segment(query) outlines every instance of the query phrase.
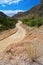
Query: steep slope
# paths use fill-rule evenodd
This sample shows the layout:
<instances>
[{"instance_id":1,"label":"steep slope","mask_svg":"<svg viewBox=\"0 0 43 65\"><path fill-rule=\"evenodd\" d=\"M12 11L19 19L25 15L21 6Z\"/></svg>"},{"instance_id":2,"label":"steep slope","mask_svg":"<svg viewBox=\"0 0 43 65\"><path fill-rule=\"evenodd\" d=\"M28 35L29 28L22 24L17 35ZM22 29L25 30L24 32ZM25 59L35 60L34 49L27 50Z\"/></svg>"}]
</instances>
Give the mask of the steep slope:
<instances>
[{"instance_id":1,"label":"steep slope","mask_svg":"<svg viewBox=\"0 0 43 65\"><path fill-rule=\"evenodd\" d=\"M43 0L41 0L41 3L39 5L35 6L29 10L25 12L21 12L17 14L14 15L13 18L32 18L38 16L38 17L42 17L43 15Z\"/></svg>"},{"instance_id":2,"label":"steep slope","mask_svg":"<svg viewBox=\"0 0 43 65\"><path fill-rule=\"evenodd\" d=\"M3 17L9 17L7 15L0 11L0 16Z\"/></svg>"}]
</instances>

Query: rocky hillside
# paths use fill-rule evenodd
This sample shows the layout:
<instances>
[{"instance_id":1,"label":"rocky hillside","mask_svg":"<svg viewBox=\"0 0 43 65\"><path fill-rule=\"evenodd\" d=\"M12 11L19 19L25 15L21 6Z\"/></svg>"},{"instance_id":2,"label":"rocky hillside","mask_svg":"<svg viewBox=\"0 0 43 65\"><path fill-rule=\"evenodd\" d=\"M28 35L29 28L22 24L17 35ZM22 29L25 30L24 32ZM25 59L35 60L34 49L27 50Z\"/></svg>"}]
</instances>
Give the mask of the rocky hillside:
<instances>
[{"instance_id":1,"label":"rocky hillside","mask_svg":"<svg viewBox=\"0 0 43 65\"><path fill-rule=\"evenodd\" d=\"M7 15L0 11L0 17L9 17Z\"/></svg>"},{"instance_id":2,"label":"rocky hillside","mask_svg":"<svg viewBox=\"0 0 43 65\"><path fill-rule=\"evenodd\" d=\"M29 10L25 12L19 12L19 13L14 15L13 18L35 18L36 16L41 17L43 17L43 0L41 0L41 3L39 5L35 6Z\"/></svg>"},{"instance_id":3,"label":"rocky hillside","mask_svg":"<svg viewBox=\"0 0 43 65\"><path fill-rule=\"evenodd\" d=\"M5 26L4 28L6 28L7 25L8 28L7 29L11 28L12 26L14 26L15 28L17 28L17 31L13 34L11 36L9 36L6 38L0 41L0 65L43 65L43 0L41 0L41 3L38 5L32 8L32 9L26 12L21 12L13 16L13 18L19 18L15 20L15 19L10 18L10 19L7 19L6 20L4 19L4 23L2 22L2 19L0 19L1 20L1 22L0 22L0 29L2 29L3 27L1 27L2 25L1 23L3 23ZM11 31L11 34L15 30ZM22 21L19 20L18 19L21 19ZM17 22L17 20L19 21ZM14 21L16 21L15 23ZM5 22L7 23L5 24ZM31 18L31 19L28 19ZM11 27L8 26L11 26ZM22 19L21 18L22 18ZM7 22L6 21L7 21ZM13 22L12 22L13 21ZM14 24L14 25L13 25ZM10 31L9 31L10 32ZM6 35L7 35L7 34Z\"/></svg>"}]
</instances>

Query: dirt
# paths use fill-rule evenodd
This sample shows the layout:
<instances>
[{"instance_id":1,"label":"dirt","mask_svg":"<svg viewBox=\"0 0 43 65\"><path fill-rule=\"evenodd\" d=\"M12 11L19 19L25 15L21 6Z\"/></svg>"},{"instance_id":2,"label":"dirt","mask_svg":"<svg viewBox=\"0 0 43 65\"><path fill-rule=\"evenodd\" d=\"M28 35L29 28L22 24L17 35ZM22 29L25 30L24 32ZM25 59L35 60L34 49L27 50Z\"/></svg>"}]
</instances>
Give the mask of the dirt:
<instances>
[{"instance_id":1,"label":"dirt","mask_svg":"<svg viewBox=\"0 0 43 65\"><path fill-rule=\"evenodd\" d=\"M16 33L17 29L18 28L14 28L12 29L11 29L0 32L0 41L10 36L15 33Z\"/></svg>"},{"instance_id":2,"label":"dirt","mask_svg":"<svg viewBox=\"0 0 43 65\"><path fill-rule=\"evenodd\" d=\"M15 42L16 43L17 43L24 39L26 35L26 31L20 24L22 23L18 22L16 25L17 30L18 29L16 33L8 37L3 40L0 41L0 52L2 52L6 47Z\"/></svg>"},{"instance_id":3,"label":"dirt","mask_svg":"<svg viewBox=\"0 0 43 65\"><path fill-rule=\"evenodd\" d=\"M19 42L15 43L15 41L7 47L5 48L5 50L3 50L3 52L0 53L0 65L43 65L43 26L41 26L40 28L31 28L29 27L27 30L24 26L23 29L21 32L24 33L24 32L22 32L25 29L27 33L25 35L23 34L24 35L23 38L22 38L22 33L18 41L20 40L20 38L22 38L22 40ZM12 40L14 39L12 38ZM27 35L25 36L25 35Z\"/></svg>"}]
</instances>

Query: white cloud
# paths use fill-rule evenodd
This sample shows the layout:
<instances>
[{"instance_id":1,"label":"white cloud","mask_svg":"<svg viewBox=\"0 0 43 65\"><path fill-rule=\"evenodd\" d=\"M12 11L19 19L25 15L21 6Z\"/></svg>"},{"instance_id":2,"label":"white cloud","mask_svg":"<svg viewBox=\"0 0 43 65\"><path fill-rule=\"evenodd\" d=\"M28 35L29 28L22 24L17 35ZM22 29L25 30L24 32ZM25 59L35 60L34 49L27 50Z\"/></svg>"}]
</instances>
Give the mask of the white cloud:
<instances>
[{"instance_id":1,"label":"white cloud","mask_svg":"<svg viewBox=\"0 0 43 65\"><path fill-rule=\"evenodd\" d=\"M14 3L18 3L23 0L0 0L0 4L9 4L9 5Z\"/></svg>"},{"instance_id":2,"label":"white cloud","mask_svg":"<svg viewBox=\"0 0 43 65\"><path fill-rule=\"evenodd\" d=\"M0 10L1 11L5 13L5 14L9 16L13 16L13 15L18 13L19 12L25 12L22 10Z\"/></svg>"},{"instance_id":3,"label":"white cloud","mask_svg":"<svg viewBox=\"0 0 43 65\"><path fill-rule=\"evenodd\" d=\"M2 7L5 7L4 3L3 5L2 3Z\"/></svg>"}]
</instances>

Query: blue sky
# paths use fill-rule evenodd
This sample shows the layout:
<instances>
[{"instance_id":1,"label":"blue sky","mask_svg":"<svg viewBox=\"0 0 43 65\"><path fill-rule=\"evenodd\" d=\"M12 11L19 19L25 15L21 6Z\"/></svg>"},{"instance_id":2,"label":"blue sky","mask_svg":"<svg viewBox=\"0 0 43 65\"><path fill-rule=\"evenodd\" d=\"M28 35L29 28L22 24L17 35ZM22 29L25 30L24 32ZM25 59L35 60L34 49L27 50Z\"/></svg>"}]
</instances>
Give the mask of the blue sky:
<instances>
[{"instance_id":1,"label":"blue sky","mask_svg":"<svg viewBox=\"0 0 43 65\"><path fill-rule=\"evenodd\" d=\"M13 15L18 13L19 12L23 12L28 10L40 3L40 0L0 0L0 11L2 11L9 16L13 16Z\"/></svg>"}]
</instances>

